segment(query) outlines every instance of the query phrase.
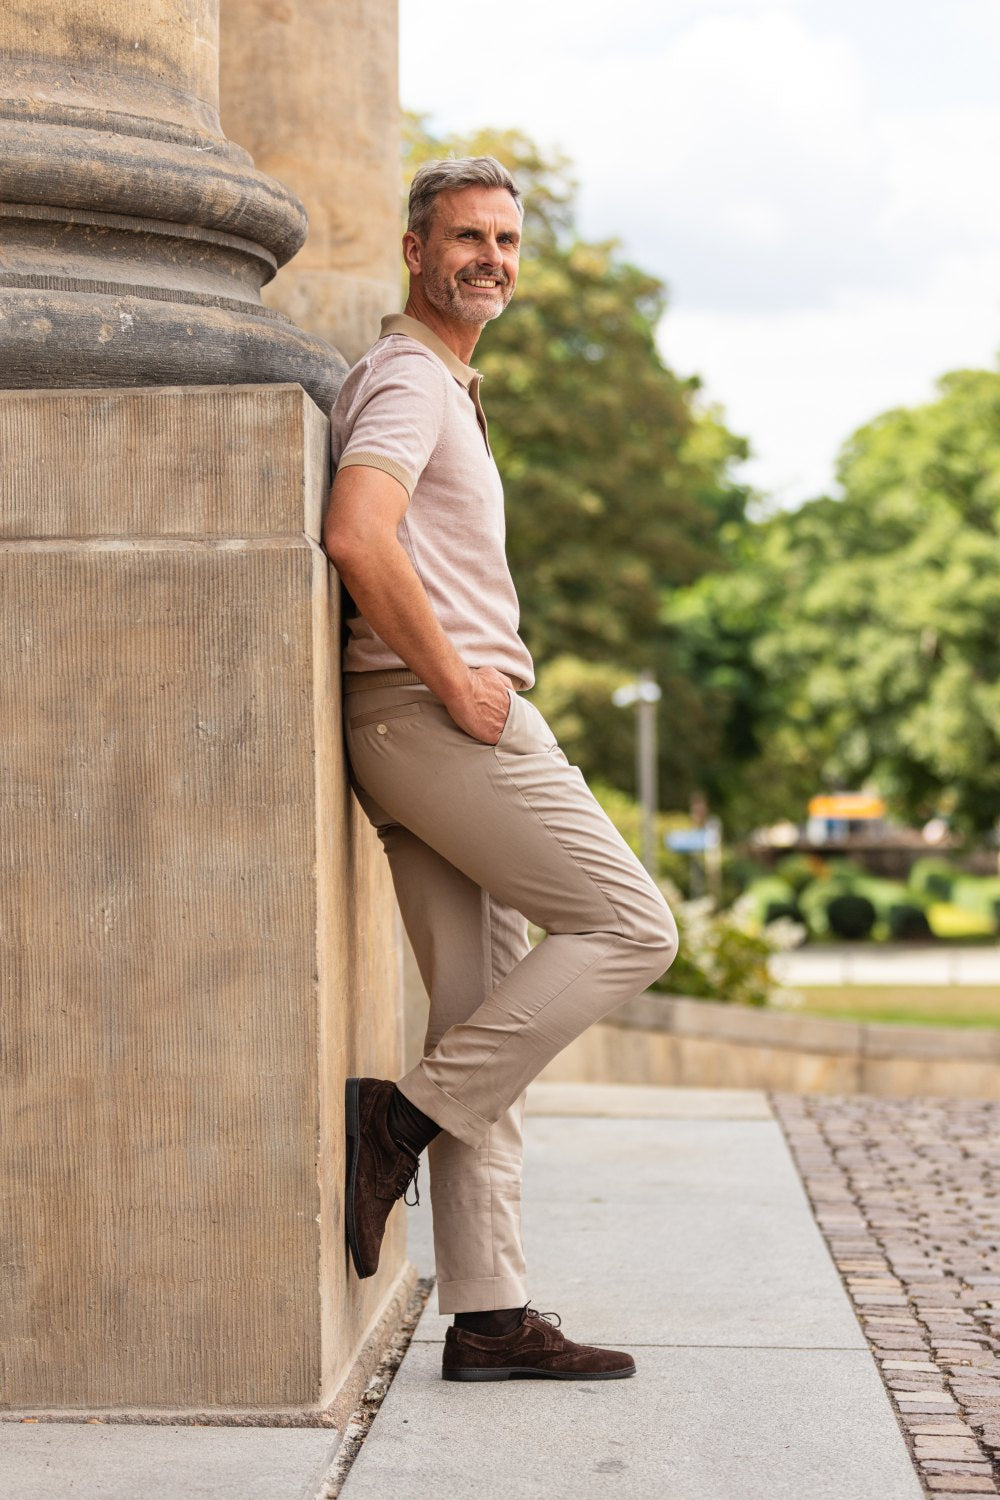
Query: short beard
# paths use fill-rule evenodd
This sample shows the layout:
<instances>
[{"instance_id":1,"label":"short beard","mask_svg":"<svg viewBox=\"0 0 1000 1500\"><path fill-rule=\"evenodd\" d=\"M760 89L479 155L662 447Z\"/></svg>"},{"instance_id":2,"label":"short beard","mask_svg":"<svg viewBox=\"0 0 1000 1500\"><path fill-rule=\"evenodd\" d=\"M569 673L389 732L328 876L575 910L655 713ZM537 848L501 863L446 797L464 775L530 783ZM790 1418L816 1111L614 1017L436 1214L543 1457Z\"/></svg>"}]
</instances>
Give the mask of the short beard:
<instances>
[{"instance_id":1,"label":"short beard","mask_svg":"<svg viewBox=\"0 0 1000 1500\"><path fill-rule=\"evenodd\" d=\"M492 303L487 304L481 296L465 299L462 294L460 281L453 283L433 269L426 268L423 274L425 295L433 307L457 321L479 326L500 316L509 303L513 294L513 288L509 281L500 282Z\"/></svg>"}]
</instances>

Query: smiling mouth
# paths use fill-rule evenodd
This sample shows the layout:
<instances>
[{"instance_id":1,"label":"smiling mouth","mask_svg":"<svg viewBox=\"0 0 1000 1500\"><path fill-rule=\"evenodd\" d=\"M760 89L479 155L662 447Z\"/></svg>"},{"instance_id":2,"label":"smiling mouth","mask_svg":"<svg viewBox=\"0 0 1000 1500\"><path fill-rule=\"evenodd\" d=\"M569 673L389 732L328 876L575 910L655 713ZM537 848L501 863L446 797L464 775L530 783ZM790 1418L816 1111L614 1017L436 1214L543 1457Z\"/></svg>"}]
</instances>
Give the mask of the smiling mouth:
<instances>
[{"instance_id":1,"label":"smiling mouth","mask_svg":"<svg viewBox=\"0 0 1000 1500\"><path fill-rule=\"evenodd\" d=\"M475 278L468 277L463 279L463 283L477 289L492 290L499 289L500 284L496 279L479 277Z\"/></svg>"}]
</instances>

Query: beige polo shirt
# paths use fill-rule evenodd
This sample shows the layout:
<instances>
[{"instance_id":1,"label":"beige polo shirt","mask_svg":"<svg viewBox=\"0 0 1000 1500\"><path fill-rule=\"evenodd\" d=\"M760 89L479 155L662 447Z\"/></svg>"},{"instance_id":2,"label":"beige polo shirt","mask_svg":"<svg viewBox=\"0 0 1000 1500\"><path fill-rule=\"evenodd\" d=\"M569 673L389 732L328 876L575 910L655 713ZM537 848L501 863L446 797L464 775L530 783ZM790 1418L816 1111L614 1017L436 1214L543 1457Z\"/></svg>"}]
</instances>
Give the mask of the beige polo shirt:
<instances>
[{"instance_id":1,"label":"beige polo shirt","mask_svg":"<svg viewBox=\"0 0 1000 1500\"><path fill-rule=\"evenodd\" d=\"M348 375L330 416L333 470L352 465L368 466L390 474L405 488L409 502L397 534L445 631L467 666L493 666L527 689L535 682L531 656L518 634L519 607L505 552L505 520L502 484L491 450L479 395L480 373L462 363L428 327L403 313L383 317L381 337ZM362 615L351 618L343 665L346 671L369 671L408 665L380 639Z\"/></svg>"}]
</instances>

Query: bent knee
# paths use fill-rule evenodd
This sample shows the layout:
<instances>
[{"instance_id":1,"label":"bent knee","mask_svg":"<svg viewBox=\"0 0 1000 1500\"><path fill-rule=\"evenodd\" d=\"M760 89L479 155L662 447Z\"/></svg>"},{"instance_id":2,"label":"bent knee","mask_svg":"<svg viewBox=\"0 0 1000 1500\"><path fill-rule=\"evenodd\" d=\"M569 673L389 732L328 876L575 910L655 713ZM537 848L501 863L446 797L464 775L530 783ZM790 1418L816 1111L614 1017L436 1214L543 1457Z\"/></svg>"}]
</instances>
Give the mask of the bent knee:
<instances>
[{"instance_id":1,"label":"bent knee","mask_svg":"<svg viewBox=\"0 0 1000 1500\"><path fill-rule=\"evenodd\" d=\"M677 955L679 944L677 925L669 906L657 893L657 899L651 899L643 913L640 935L636 939L649 959L649 984L668 970Z\"/></svg>"}]
</instances>

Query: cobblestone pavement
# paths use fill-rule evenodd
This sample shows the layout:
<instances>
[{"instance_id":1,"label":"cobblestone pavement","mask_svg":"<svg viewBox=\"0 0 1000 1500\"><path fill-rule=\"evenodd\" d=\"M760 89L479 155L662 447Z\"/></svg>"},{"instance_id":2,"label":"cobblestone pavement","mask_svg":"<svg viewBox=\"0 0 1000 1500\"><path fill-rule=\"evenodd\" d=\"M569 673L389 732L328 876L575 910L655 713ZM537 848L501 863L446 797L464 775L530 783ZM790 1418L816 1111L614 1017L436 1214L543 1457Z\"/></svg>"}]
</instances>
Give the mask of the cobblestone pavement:
<instances>
[{"instance_id":1,"label":"cobblestone pavement","mask_svg":"<svg viewBox=\"0 0 1000 1500\"><path fill-rule=\"evenodd\" d=\"M768 1096L787 1139L818 1221L880 1368L926 1490L942 1500L975 1500L1000 1493L1000 1102L926 1098L908 1099L775 1093Z\"/></svg>"}]
</instances>

